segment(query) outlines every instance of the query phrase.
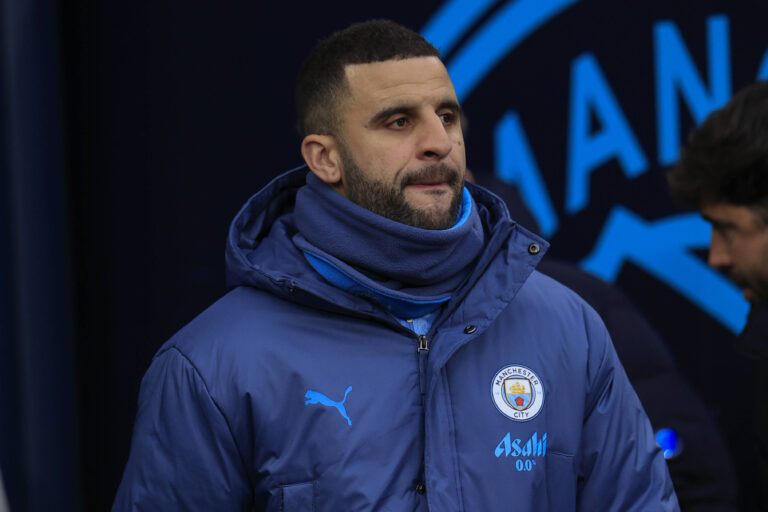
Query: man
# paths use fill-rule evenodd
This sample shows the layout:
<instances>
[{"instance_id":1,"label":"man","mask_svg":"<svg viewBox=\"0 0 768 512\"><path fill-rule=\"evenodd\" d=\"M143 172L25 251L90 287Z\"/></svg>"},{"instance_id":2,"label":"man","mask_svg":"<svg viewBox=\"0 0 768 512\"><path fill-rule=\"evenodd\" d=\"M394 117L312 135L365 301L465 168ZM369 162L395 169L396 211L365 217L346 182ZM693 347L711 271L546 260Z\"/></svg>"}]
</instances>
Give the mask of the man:
<instances>
[{"instance_id":1,"label":"man","mask_svg":"<svg viewBox=\"0 0 768 512\"><path fill-rule=\"evenodd\" d=\"M762 493L761 510L768 510L768 495L765 490L768 479L768 358L768 82L761 82L742 90L724 107L712 113L692 135L677 167L670 172L669 181L673 193L686 204L698 208L703 216L712 226L709 260L710 265L721 270L743 290L743 295L752 305L747 325L737 341L737 349L757 360L760 366L755 390L758 401L756 410L757 434L756 451L760 474L757 478L756 490Z\"/></svg>"},{"instance_id":2,"label":"man","mask_svg":"<svg viewBox=\"0 0 768 512\"><path fill-rule=\"evenodd\" d=\"M280 176L250 200L234 220L228 240L227 266L233 290L168 341L156 356L143 381L130 458L115 503L114 510L315 510L320 511L679 510L668 473L645 415L626 378L599 317L574 294L533 270L547 244L513 223L500 200L483 189L464 184L465 156L457 97L436 49L417 34L386 20L354 25L319 44L302 67L297 84L297 111L303 138L301 150L307 166Z\"/></svg>"}]
</instances>

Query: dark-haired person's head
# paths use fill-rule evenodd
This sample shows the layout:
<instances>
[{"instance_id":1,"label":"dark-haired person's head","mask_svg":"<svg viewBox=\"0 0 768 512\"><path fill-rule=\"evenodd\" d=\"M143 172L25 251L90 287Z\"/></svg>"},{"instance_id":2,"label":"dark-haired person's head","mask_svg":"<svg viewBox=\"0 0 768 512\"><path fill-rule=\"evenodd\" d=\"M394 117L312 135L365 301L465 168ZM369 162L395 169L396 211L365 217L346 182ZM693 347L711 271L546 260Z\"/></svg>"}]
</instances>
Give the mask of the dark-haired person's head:
<instances>
[{"instance_id":1,"label":"dark-haired person's head","mask_svg":"<svg viewBox=\"0 0 768 512\"><path fill-rule=\"evenodd\" d=\"M302 137L311 134L335 134L340 122L339 108L349 93L345 70L348 65L372 63L421 57L440 57L439 51L419 34L407 28L388 20L372 20L367 22L357 23L345 29L334 33L315 47L302 64L297 80L295 99L298 125Z\"/></svg>"},{"instance_id":2,"label":"dark-haired person's head","mask_svg":"<svg viewBox=\"0 0 768 512\"><path fill-rule=\"evenodd\" d=\"M309 168L316 176L353 202L389 219L416 227L430 229L446 229L454 225L461 203L464 175L466 166L459 104L452 83L436 49L416 32L388 20L375 20L353 25L320 42L306 59L299 73L296 90L296 108L302 140L302 155Z\"/></svg>"},{"instance_id":3,"label":"dark-haired person's head","mask_svg":"<svg viewBox=\"0 0 768 512\"><path fill-rule=\"evenodd\" d=\"M711 114L692 134L678 164L667 176L673 194L684 204L698 209L713 227L709 257L709 264L725 271L733 281L743 288L745 298L751 301L763 301L768 299L768 82L761 82L750 86L736 94L725 106Z\"/></svg>"}]
</instances>

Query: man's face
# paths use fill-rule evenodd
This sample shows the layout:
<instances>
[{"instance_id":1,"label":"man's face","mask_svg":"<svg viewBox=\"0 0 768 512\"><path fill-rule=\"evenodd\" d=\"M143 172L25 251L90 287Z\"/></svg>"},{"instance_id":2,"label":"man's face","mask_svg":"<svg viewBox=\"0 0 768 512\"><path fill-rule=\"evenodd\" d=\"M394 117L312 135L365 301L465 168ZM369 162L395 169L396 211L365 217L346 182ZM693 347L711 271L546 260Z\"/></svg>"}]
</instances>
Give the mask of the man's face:
<instances>
[{"instance_id":1,"label":"man's face","mask_svg":"<svg viewBox=\"0 0 768 512\"><path fill-rule=\"evenodd\" d=\"M729 278L742 288L745 299L752 302L768 300L768 227L755 210L748 207L719 202L706 204L701 209L702 216L712 224L712 231L709 255L709 264L726 272Z\"/></svg>"},{"instance_id":2,"label":"man's face","mask_svg":"<svg viewBox=\"0 0 768 512\"><path fill-rule=\"evenodd\" d=\"M346 66L349 95L340 104L342 125L338 139L342 166L342 180L336 189L352 201L378 214L399 222L426 229L447 229L455 223L460 205L466 165L459 106L453 86L441 61L433 56Z\"/></svg>"}]
</instances>

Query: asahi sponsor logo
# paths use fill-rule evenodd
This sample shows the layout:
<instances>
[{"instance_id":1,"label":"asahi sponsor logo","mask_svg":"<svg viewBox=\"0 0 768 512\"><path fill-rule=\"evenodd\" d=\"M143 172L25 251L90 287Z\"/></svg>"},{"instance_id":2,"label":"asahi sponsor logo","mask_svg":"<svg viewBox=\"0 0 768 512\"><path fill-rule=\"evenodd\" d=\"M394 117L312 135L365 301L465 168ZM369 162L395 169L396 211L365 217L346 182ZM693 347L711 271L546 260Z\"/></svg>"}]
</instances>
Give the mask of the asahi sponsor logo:
<instances>
[{"instance_id":1,"label":"asahi sponsor logo","mask_svg":"<svg viewBox=\"0 0 768 512\"><path fill-rule=\"evenodd\" d=\"M546 456L548 434L535 432L526 440L519 438L512 438L511 433L507 432L495 448L494 453L497 458L506 457L510 457L515 458L515 468L519 471L531 471L536 467L538 458L542 458Z\"/></svg>"}]
</instances>

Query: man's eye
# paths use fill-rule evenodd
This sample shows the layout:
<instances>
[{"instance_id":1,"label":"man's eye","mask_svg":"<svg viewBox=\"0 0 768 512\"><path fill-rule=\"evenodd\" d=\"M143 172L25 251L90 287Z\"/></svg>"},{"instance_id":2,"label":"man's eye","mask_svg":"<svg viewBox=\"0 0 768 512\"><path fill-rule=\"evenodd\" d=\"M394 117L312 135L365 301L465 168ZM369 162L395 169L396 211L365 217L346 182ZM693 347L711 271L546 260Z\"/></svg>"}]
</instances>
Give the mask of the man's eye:
<instances>
[{"instance_id":1,"label":"man's eye","mask_svg":"<svg viewBox=\"0 0 768 512\"><path fill-rule=\"evenodd\" d=\"M443 123L447 125L452 123L455 119L455 115L452 113L444 113L439 115Z\"/></svg>"},{"instance_id":2,"label":"man's eye","mask_svg":"<svg viewBox=\"0 0 768 512\"><path fill-rule=\"evenodd\" d=\"M735 232L734 228L731 226L716 225L718 226L713 226L713 228L725 241L730 241L734 238Z\"/></svg>"},{"instance_id":3,"label":"man's eye","mask_svg":"<svg viewBox=\"0 0 768 512\"><path fill-rule=\"evenodd\" d=\"M402 117L394 120L395 121L390 122L389 126L396 128L403 128L408 125L407 118L403 117Z\"/></svg>"}]
</instances>

